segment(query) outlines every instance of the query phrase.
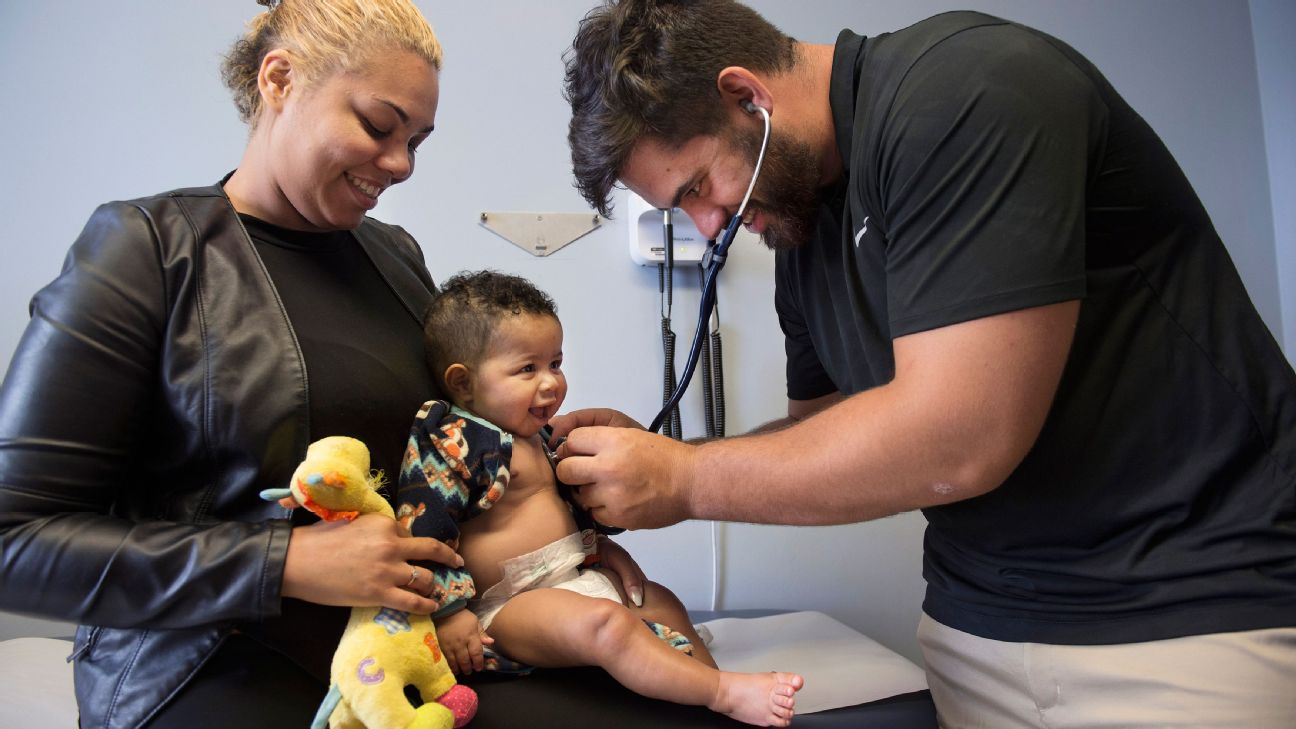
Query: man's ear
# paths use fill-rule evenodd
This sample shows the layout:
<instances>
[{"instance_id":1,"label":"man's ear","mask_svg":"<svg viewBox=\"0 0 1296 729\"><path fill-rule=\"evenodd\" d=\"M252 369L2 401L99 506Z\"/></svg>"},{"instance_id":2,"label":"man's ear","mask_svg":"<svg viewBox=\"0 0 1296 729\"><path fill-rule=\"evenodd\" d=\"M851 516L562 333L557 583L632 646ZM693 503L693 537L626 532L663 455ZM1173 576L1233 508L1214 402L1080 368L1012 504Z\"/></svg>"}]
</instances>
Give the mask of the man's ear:
<instances>
[{"instance_id":1,"label":"man's ear","mask_svg":"<svg viewBox=\"0 0 1296 729\"><path fill-rule=\"evenodd\" d=\"M262 61L258 74L258 87L265 107L277 111L281 110L294 84L295 77L291 53L284 49L273 49L266 54Z\"/></svg>"},{"instance_id":2,"label":"man's ear","mask_svg":"<svg viewBox=\"0 0 1296 729\"><path fill-rule=\"evenodd\" d=\"M773 99L768 88L756 74L746 68L739 66L730 66L721 70L717 76L717 88L724 102L733 108L741 110L743 102L750 101L756 106L764 108L768 113L773 113Z\"/></svg>"},{"instance_id":3,"label":"man's ear","mask_svg":"<svg viewBox=\"0 0 1296 729\"><path fill-rule=\"evenodd\" d=\"M455 363L447 367L443 376L449 394L456 403L468 405L471 398L471 373L467 366L461 363Z\"/></svg>"}]
</instances>

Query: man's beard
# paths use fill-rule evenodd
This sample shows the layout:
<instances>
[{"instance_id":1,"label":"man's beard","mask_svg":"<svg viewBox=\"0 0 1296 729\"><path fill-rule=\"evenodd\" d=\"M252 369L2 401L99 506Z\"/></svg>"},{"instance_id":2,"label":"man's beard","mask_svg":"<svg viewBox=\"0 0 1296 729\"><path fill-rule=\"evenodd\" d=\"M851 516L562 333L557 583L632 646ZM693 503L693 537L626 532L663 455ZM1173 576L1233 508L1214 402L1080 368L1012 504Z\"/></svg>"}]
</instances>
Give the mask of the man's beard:
<instances>
[{"instance_id":1,"label":"man's beard","mask_svg":"<svg viewBox=\"0 0 1296 729\"><path fill-rule=\"evenodd\" d=\"M748 210L762 212L766 226L760 237L766 246L774 250L798 248L808 242L816 230L820 206L818 161L810 145L792 136L772 133ZM763 132L754 129L750 135L732 131L728 136L729 143L739 154L749 157L754 163L758 155Z\"/></svg>"}]
</instances>

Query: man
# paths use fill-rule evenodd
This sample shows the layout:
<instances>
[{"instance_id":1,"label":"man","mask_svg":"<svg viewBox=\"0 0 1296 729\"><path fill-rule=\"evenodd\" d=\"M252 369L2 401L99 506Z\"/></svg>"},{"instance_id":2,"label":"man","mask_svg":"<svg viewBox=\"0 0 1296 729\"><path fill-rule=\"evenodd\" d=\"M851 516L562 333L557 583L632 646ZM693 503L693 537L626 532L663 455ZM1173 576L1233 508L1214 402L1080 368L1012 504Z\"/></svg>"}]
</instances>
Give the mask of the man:
<instances>
[{"instance_id":1,"label":"man","mask_svg":"<svg viewBox=\"0 0 1296 729\"><path fill-rule=\"evenodd\" d=\"M870 40L844 30L833 46L795 42L737 3L620 1L595 8L582 23L567 59L566 93L574 111L569 134L577 186L602 213L618 180L657 207L681 207L709 237L736 211L753 171L767 111L773 128L767 156L743 221L777 251L776 305L787 347L788 417L751 435L691 446L650 434L614 410L583 411L554 422L557 436L568 434L558 471L601 522L634 528L660 527L690 518L800 524L844 524L922 508L929 523L923 552L927 594L919 633L934 698L946 726L1248 726L1290 726L1296 657L1296 376L1258 316L1200 202L1160 140L1086 59L1055 38L986 15L952 12Z\"/></svg>"}]
</instances>

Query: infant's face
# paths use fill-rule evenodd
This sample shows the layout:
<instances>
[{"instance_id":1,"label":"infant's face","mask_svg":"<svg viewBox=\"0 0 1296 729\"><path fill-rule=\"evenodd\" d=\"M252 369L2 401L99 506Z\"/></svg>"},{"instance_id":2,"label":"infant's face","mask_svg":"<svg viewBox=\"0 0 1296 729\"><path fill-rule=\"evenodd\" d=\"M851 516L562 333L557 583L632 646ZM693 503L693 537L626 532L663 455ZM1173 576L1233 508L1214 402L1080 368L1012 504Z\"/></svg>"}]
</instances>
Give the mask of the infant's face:
<instances>
[{"instance_id":1,"label":"infant's face","mask_svg":"<svg viewBox=\"0 0 1296 729\"><path fill-rule=\"evenodd\" d=\"M470 399L462 404L476 414L492 422L503 430L523 438L535 435L557 412L565 398L567 385L562 369L562 327L556 318L545 315L522 314L511 317L499 326L483 360L472 374Z\"/></svg>"}]
</instances>

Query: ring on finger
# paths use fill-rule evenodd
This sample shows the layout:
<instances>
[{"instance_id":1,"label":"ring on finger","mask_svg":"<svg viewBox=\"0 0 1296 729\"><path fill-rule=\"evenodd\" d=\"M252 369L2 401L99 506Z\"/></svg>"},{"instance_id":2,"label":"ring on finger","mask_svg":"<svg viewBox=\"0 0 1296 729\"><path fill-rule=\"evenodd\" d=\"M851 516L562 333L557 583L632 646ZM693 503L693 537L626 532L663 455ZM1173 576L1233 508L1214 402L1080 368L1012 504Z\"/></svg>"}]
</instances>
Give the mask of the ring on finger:
<instances>
[{"instance_id":1,"label":"ring on finger","mask_svg":"<svg viewBox=\"0 0 1296 729\"><path fill-rule=\"evenodd\" d=\"M418 575L418 566L411 566L411 572L410 577L408 581L403 587L408 588L414 584L417 579Z\"/></svg>"}]
</instances>

